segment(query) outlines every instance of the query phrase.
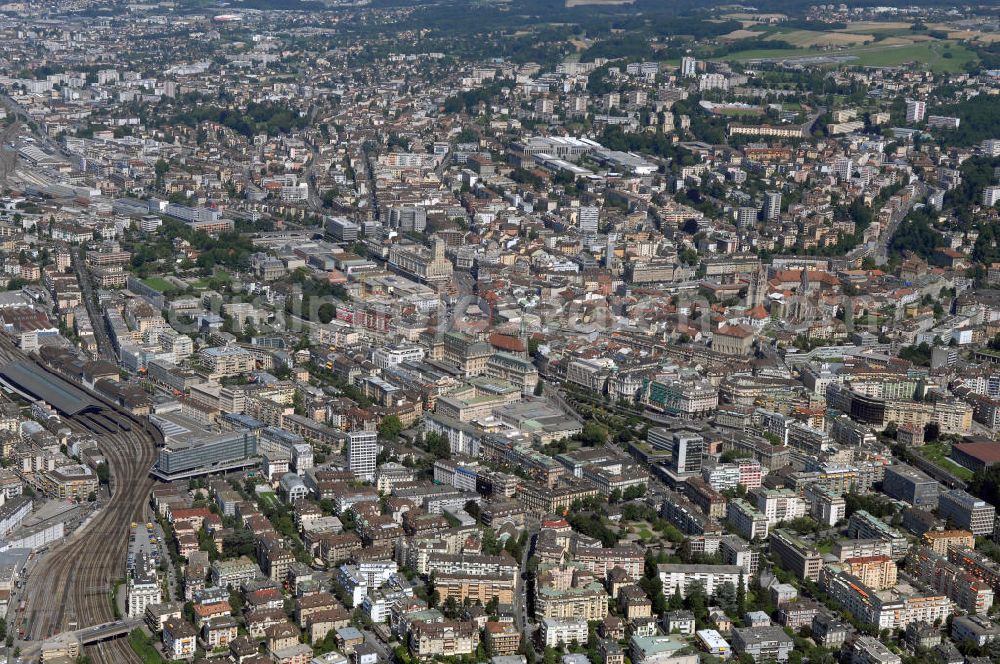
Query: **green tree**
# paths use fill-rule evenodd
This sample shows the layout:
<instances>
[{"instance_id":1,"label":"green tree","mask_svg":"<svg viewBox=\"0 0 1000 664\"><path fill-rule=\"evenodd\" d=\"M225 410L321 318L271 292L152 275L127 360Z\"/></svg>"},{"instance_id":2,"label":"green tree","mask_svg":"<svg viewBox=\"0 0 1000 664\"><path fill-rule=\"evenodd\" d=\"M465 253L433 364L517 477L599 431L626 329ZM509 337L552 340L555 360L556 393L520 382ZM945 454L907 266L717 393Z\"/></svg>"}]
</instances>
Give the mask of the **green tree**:
<instances>
[{"instance_id":1,"label":"green tree","mask_svg":"<svg viewBox=\"0 0 1000 664\"><path fill-rule=\"evenodd\" d=\"M379 434L384 440L394 441L398 438L403 428L402 424L398 416L394 415L389 415L383 419L379 426Z\"/></svg>"},{"instance_id":2,"label":"green tree","mask_svg":"<svg viewBox=\"0 0 1000 664\"><path fill-rule=\"evenodd\" d=\"M447 437L441 434L434 432L426 434L424 441L427 451L433 455L437 459L446 459L450 457L450 443Z\"/></svg>"}]
</instances>

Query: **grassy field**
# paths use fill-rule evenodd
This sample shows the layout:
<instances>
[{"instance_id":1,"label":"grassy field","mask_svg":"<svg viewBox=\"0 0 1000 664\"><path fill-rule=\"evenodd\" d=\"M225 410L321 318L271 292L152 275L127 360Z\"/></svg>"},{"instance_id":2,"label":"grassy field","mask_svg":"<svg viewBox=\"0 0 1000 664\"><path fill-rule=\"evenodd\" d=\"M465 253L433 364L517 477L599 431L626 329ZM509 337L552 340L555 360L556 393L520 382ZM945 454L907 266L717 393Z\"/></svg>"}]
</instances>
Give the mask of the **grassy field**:
<instances>
[{"instance_id":1,"label":"grassy field","mask_svg":"<svg viewBox=\"0 0 1000 664\"><path fill-rule=\"evenodd\" d=\"M136 629L129 633L128 640L130 646L141 661L145 664L160 664L165 661L155 648L151 639L140 629Z\"/></svg>"},{"instance_id":2,"label":"grassy field","mask_svg":"<svg viewBox=\"0 0 1000 664\"><path fill-rule=\"evenodd\" d=\"M272 492L265 492L257 494L262 502L266 503L269 507L274 508L280 506L279 500L276 495Z\"/></svg>"},{"instance_id":3,"label":"grassy field","mask_svg":"<svg viewBox=\"0 0 1000 664\"><path fill-rule=\"evenodd\" d=\"M190 282L192 287L198 289L206 289L210 287L212 279L216 279L227 282L232 280L232 276L225 270L221 269L217 269L212 277L203 278Z\"/></svg>"},{"instance_id":4,"label":"grassy field","mask_svg":"<svg viewBox=\"0 0 1000 664\"><path fill-rule=\"evenodd\" d=\"M823 32L807 30L793 30L791 31L779 31L772 33L771 39L779 39L790 43L802 48L807 48L833 46L853 46L862 44L875 38L872 34L859 34L843 32Z\"/></svg>"},{"instance_id":5,"label":"grassy field","mask_svg":"<svg viewBox=\"0 0 1000 664\"><path fill-rule=\"evenodd\" d=\"M144 284L162 293L163 292L174 289L171 283L160 277L149 277L143 280Z\"/></svg>"},{"instance_id":6,"label":"grassy field","mask_svg":"<svg viewBox=\"0 0 1000 664\"><path fill-rule=\"evenodd\" d=\"M735 40L761 36L759 32L753 30L739 29L722 36L722 38Z\"/></svg>"},{"instance_id":7,"label":"grassy field","mask_svg":"<svg viewBox=\"0 0 1000 664\"><path fill-rule=\"evenodd\" d=\"M968 469L953 462L948 456L950 449L949 443L933 442L920 447L914 448L914 451L938 466L950 472L960 479L967 481L973 477L973 473Z\"/></svg>"},{"instance_id":8,"label":"grassy field","mask_svg":"<svg viewBox=\"0 0 1000 664\"><path fill-rule=\"evenodd\" d=\"M871 45L837 49L803 48L793 49L759 49L728 54L723 59L733 61L744 61L760 59L786 59L828 56L852 56L856 59L849 61L851 65L880 67L885 66L897 66L912 62L919 62L935 72L946 73L964 71L965 65L975 59L975 54L964 46L947 42L926 41L918 43L896 44L882 42ZM945 53L950 53L951 57L945 57Z\"/></svg>"}]
</instances>

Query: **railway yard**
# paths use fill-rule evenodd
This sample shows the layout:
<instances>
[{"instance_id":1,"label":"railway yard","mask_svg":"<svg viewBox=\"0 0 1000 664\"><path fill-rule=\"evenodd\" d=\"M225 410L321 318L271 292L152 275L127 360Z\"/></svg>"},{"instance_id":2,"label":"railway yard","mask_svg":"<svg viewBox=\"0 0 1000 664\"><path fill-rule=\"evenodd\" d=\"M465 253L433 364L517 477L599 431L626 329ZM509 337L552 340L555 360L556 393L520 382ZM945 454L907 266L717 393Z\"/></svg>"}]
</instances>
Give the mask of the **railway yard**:
<instances>
[{"instance_id":1,"label":"railway yard","mask_svg":"<svg viewBox=\"0 0 1000 664\"><path fill-rule=\"evenodd\" d=\"M124 573L129 523L144 520L145 504L154 482L148 475L156 454L153 436L134 417L111 410L109 403L99 412L86 412L65 420L74 432L96 436L107 460L111 476L111 497L82 530L49 549L35 567L30 582L35 590L28 595L24 610L14 628L21 636L26 652L30 652L31 646L60 633L115 621L111 590L114 580L122 577ZM125 639L118 638L87 646L86 653L94 662L120 662L139 661ZM22 361L28 358L5 339L0 344L0 357L4 362Z\"/></svg>"}]
</instances>

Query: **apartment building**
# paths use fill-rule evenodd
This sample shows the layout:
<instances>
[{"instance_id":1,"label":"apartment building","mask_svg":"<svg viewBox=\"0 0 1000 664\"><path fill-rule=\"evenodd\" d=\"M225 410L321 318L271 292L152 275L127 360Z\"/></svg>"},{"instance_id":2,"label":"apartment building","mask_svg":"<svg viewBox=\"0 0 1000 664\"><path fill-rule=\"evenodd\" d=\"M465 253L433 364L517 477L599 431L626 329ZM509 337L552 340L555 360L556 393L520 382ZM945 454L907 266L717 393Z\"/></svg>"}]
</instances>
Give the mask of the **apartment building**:
<instances>
[{"instance_id":1,"label":"apartment building","mask_svg":"<svg viewBox=\"0 0 1000 664\"><path fill-rule=\"evenodd\" d=\"M842 564L842 569L860 579L868 586L879 591L891 588L896 585L898 568L896 563L890 556L869 556L849 559Z\"/></svg>"},{"instance_id":2,"label":"apartment building","mask_svg":"<svg viewBox=\"0 0 1000 664\"><path fill-rule=\"evenodd\" d=\"M494 655L509 655L517 652L520 646L521 638L521 631L511 622L490 621L486 623L484 630L484 637L488 651Z\"/></svg>"},{"instance_id":3,"label":"apartment building","mask_svg":"<svg viewBox=\"0 0 1000 664\"><path fill-rule=\"evenodd\" d=\"M946 596L938 594L923 595L915 594L904 596L893 589L878 592L864 584L860 579L846 572L831 571L827 572L825 568L820 577L820 582L831 598L839 603L862 622L880 629L903 629L912 622L922 621L932 623L939 620L944 621L954 610L954 604Z\"/></svg>"},{"instance_id":4,"label":"apartment building","mask_svg":"<svg viewBox=\"0 0 1000 664\"><path fill-rule=\"evenodd\" d=\"M850 644L849 657L849 664L901 664L902 660L900 656L891 650L876 638L868 636L859 636Z\"/></svg>"},{"instance_id":5,"label":"apartment building","mask_svg":"<svg viewBox=\"0 0 1000 664\"><path fill-rule=\"evenodd\" d=\"M732 630L731 637L733 652L739 655L748 655L758 662L770 661L783 662L788 661L789 655L794 646L792 638L787 635L781 627L771 625L767 626L736 628Z\"/></svg>"},{"instance_id":6,"label":"apartment building","mask_svg":"<svg viewBox=\"0 0 1000 664\"><path fill-rule=\"evenodd\" d=\"M758 573L760 562L760 553L753 548L744 540L737 536L728 534L721 537L719 549L721 553L724 564L738 566L743 568L745 578L749 580Z\"/></svg>"},{"instance_id":7,"label":"apartment building","mask_svg":"<svg viewBox=\"0 0 1000 664\"><path fill-rule=\"evenodd\" d=\"M516 577L493 575L476 575L456 573L435 573L434 587L438 591L441 602L453 597L461 605L468 600L474 603L478 602L484 605L495 599L502 604L512 604L516 585Z\"/></svg>"},{"instance_id":8,"label":"apartment building","mask_svg":"<svg viewBox=\"0 0 1000 664\"><path fill-rule=\"evenodd\" d=\"M745 500L737 498L728 502L727 510L727 520L736 532L746 539L751 540L758 539L762 540L767 538L769 530L769 524L766 516Z\"/></svg>"},{"instance_id":9,"label":"apartment building","mask_svg":"<svg viewBox=\"0 0 1000 664\"><path fill-rule=\"evenodd\" d=\"M595 580L593 576L570 567L550 566L543 566L536 583L536 614L544 618L582 618L586 620L601 620L608 615L608 597L602 585Z\"/></svg>"},{"instance_id":10,"label":"apartment building","mask_svg":"<svg viewBox=\"0 0 1000 664\"><path fill-rule=\"evenodd\" d=\"M979 579L970 572L963 569L927 547L920 546L914 549L909 556L908 572L934 589L943 593L960 608L971 613L986 614L994 602L994 590L989 584Z\"/></svg>"},{"instance_id":11,"label":"apartment building","mask_svg":"<svg viewBox=\"0 0 1000 664\"><path fill-rule=\"evenodd\" d=\"M542 641L546 647L556 648L565 644L585 644L588 639L588 625L587 620L580 618L542 618L541 625Z\"/></svg>"},{"instance_id":12,"label":"apartment building","mask_svg":"<svg viewBox=\"0 0 1000 664\"><path fill-rule=\"evenodd\" d=\"M801 517L806 514L807 506L805 500L794 491L790 489L767 489L762 487L753 490L750 495L756 504L757 511L764 514L767 519L768 526L772 526L783 522Z\"/></svg>"},{"instance_id":13,"label":"apartment building","mask_svg":"<svg viewBox=\"0 0 1000 664\"><path fill-rule=\"evenodd\" d=\"M799 578L817 581L822 567L822 554L813 546L804 542L790 531L783 529L776 529L771 534L769 540L770 553L780 562L782 567L796 574Z\"/></svg>"},{"instance_id":14,"label":"apartment building","mask_svg":"<svg viewBox=\"0 0 1000 664\"><path fill-rule=\"evenodd\" d=\"M196 652L197 634L195 628L183 619L169 618L163 623L162 638L165 653L173 660L193 658Z\"/></svg>"},{"instance_id":15,"label":"apartment building","mask_svg":"<svg viewBox=\"0 0 1000 664\"><path fill-rule=\"evenodd\" d=\"M851 515L848 524L848 537L860 539L876 539L890 543L890 555L897 558L904 556L908 550L909 546L907 538L901 533L893 528L884 521L863 510L859 510Z\"/></svg>"},{"instance_id":16,"label":"apartment building","mask_svg":"<svg viewBox=\"0 0 1000 664\"><path fill-rule=\"evenodd\" d=\"M205 348L198 352L198 358L212 379L244 374L254 370L256 365L254 356L239 346L227 346Z\"/></svg>"},{"instance_id":17,"label":"apartment building","mask_svg":"<svg viewBox=\"0 0 1000 664\"><path fill-rule=\"evenodd\" d=\"M936 553L943 556L947 556L949 548L954 547L962 548L964 547L973 548L975 544L975 538L972 532L965 530L947 530L943 531L928 531L922 535L923 543Z\"/></svg>"},{"instance_id":18,"label":"apartment building","mask_svg":"<svg viewBox=\"0 0 1000 664\"><path fill-rule=\"evenodd\" d=\"M805 497L809 507L810 515L818 522L828 526L833 526L846 517L846 500L840 495L819 485L809 484L806 489Z\"/></svg>"},{"instance_id":19,"label":"apartment building","mask_svg":"<svg viewBox=\"0 0 1000 664\"><path fill-rule=\"evenodd\" d=\"M747 582L743 567L734 565L663 564L659 564L656 569L663 586L663 592L668 597L679 591L682 596L686 596L691 584L701 583L706 593L711 597L724 583L732 583L733 587L737 589L741 582L746 586Z\"/></svg>"},{"instance_id":20,"label":"apartment building","mask_svg":"<svg viewBox=\"0 0 1000 664\"><path fill-rule=\"evenodd\" d=\"M475 652L479 641L479 632L475 623L471 622L447 621L434 623L423 621L416 621L411 625L409 637L409 646L411 655L419 659L431 659L437 657L452 657L470 655Z\"/></svg>"},{"instance_id":21,"label":"apartment building","mask_svg":"<svg viewBox=\"0 0 1000 664\"><path fill-rule=\"evenodd\" d=\"M890 542L879 539L848 539L839 541L832 546L831 553L841 562L851 559L878 556L892 556L892 550Z\"/></svg>"}]
</instances>

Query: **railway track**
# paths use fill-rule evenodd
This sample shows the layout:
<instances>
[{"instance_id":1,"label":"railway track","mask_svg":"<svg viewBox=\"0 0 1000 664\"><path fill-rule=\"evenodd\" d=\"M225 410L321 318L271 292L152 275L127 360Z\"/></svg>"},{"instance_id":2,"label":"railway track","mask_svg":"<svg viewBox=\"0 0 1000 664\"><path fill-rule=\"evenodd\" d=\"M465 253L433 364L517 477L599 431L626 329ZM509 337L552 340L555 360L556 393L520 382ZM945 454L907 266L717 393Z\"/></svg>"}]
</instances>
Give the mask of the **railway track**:
<instances>
[{"instance_id":1,"label":"railway track","mask_svg":"<svg viewBox=\"0 0 1000 664\"><path fill-rule=\"evenodd\" d=\"M130 415L113 411L108 404L107 410L97 413L85 413L65 421L74 432L94 436L108 463L111 479L111 494L107 503L80 533L64 540L50 551L34 572L32 581L33 589L27 600L25 614L28 618L26 640L38 641L64 631L97 625L116 620L109 592L115 580L123 577L130 523L144 520L144 506L155 481L148 475L156 456L155 438L146 425ZM86 647L86 653L94 663L116 664L141 661L124 639L120 638ZM0 334L0 358L9 361L26 359L25 355L4 336Z\"/></svg>"}]
</instances>

